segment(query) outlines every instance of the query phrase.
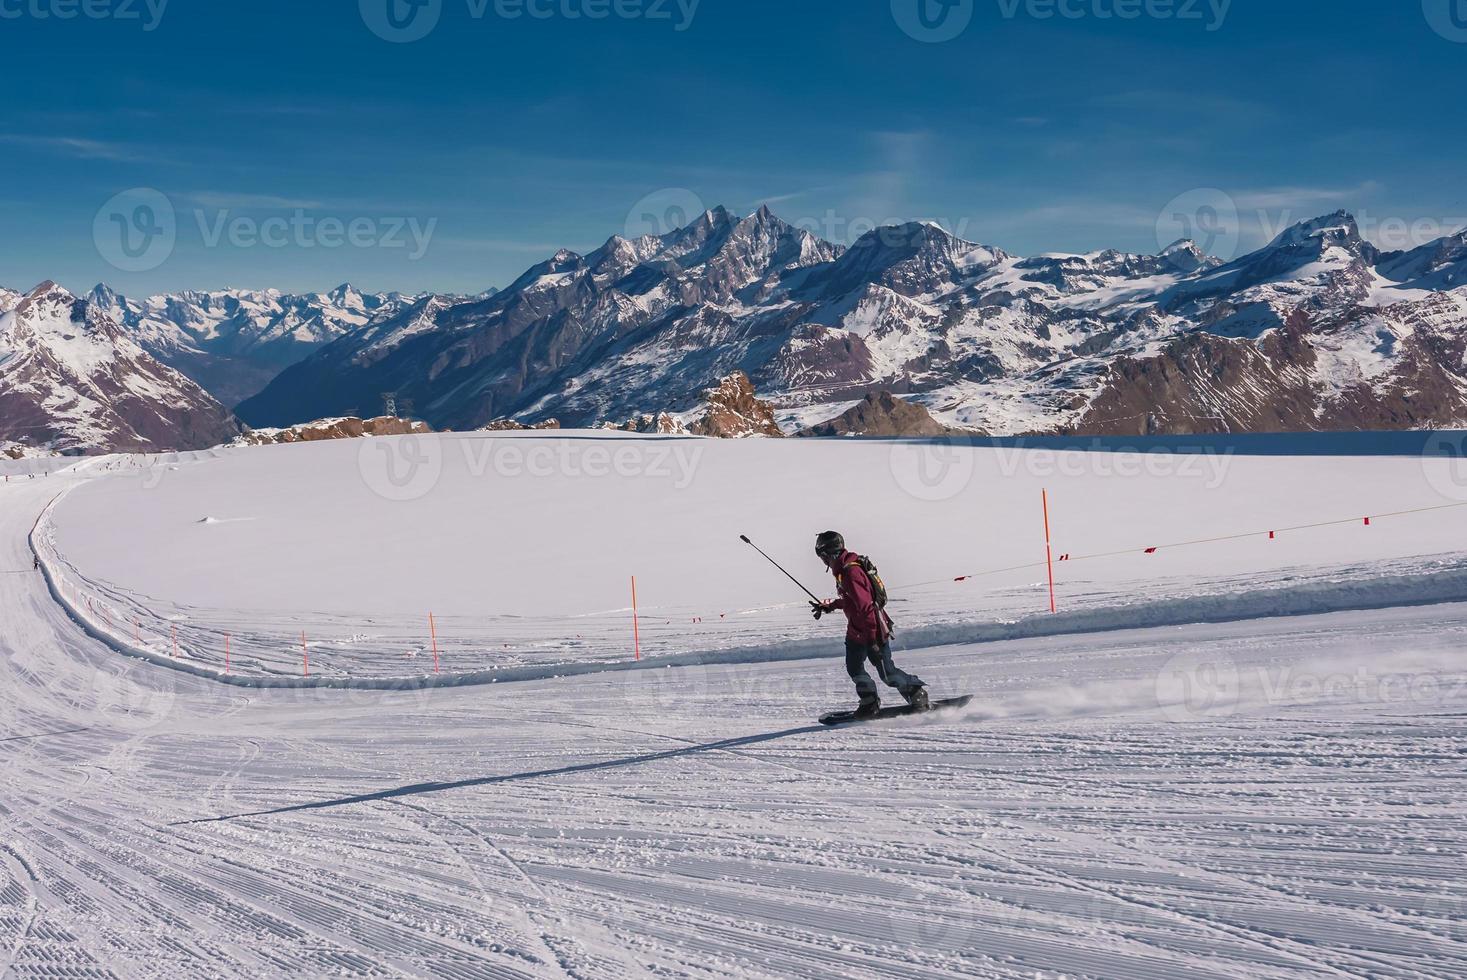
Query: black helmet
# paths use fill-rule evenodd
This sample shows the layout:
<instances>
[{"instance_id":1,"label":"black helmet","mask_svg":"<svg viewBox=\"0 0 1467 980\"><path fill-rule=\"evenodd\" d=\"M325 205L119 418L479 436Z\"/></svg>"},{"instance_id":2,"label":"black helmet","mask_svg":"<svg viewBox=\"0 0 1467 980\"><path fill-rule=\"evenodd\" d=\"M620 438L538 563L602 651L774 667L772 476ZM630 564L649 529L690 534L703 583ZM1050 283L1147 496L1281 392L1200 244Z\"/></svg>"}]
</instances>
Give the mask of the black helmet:
<instances>
[{"instance_id":1,"label":"black helmet","mask_svg":"<svg viewBox=\"0 0 1467 980\"><path fill-rule=\"evenodd\" d=\"M828 531L818 535L816 543L816 555L824 559L837 557L845 551L845 543L843 537L839 532Z\"/></svg>"}]
</instances>

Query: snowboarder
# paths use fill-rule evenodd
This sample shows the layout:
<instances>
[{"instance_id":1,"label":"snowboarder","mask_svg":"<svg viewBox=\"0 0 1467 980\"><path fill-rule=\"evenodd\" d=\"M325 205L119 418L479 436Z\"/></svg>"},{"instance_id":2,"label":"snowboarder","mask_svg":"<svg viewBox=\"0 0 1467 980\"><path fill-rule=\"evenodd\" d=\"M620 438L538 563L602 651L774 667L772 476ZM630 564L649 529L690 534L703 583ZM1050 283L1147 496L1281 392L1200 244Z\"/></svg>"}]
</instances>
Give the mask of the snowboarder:
<instances>
[{"instance_id":1,"label":"snowboarder","mask_svg":"<svg viewBox=\"0 0 1467 980\"><path fill-rule=\"evenodd\" d=\"M877 599L878 589L861 556L847 550L842 534L831 531L818 535L815 552L836 578L838 598L823 603L812 601L811 606L816 619L840 609L847 616L846 663L848 673L855 683L860 701L854 717L869 718L879 712L881 703L877 687L866 668L868 662L876 668L882 682L898 690L915 711L926 711L929 707L929 698L921 679L900 669L894 664L890 642L892 623L883 606Z\"/></svg>"}]
</instances>

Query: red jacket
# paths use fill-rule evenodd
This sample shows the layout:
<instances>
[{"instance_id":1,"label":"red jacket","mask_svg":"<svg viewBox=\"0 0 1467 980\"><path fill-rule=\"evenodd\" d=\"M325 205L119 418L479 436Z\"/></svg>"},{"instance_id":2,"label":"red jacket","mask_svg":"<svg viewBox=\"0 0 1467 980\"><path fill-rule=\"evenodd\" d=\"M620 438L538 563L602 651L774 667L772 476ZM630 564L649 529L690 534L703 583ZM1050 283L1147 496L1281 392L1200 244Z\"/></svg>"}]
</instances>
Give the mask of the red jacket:
<instances>
[{"instance_id":1,"label":"red jacket","mask_svg":"<svg viewBox=\"0 0 1467 980\"><path fill-rule=\"evenodd\" d=\"M839 597L831 603L832 607L844 612L848 620L847 641L872 646L885 642L889 635L885 615L876 605L870 580L860 561L860 557L851 551L842 552L833 572L836 578Z\"/></svg>"}]
</instances>

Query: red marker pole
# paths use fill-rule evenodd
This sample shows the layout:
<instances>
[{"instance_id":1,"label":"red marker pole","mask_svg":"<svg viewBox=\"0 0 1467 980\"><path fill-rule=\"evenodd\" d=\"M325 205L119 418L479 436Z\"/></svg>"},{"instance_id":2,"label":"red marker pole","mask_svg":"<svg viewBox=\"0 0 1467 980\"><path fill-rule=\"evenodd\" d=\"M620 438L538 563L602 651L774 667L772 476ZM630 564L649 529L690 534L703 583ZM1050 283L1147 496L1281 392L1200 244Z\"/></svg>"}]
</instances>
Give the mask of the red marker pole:
<instances>
[{"instance_id":1,"label":"red marker pole","mask_svg":"<svg viewBox=\"0 0 1467 980\"><path fill-rule=\"evenodd\" d=\"M1052 549L1047 490L1046 488L1042 493L1044 520L1044 527L1050 603L1050 610L1052 614L1057 614L1057 604L1056 599Z\"/></svg>"},{"instance_id":2,"label":"red marker pole","mask_svg":"<svg viewBox=\"0 0 1467 980\"><path fill-rule=\"evenodd\" d=\"M440 673L439 660L439 653L436 638L436 625L434 615L430 612L429 617L430 629L430 633L432 640L432 646L434 665L434 674Z\"/></svg>"},{"instance_id":3,"label":"red marker pole","mask_svg":"<svg viewBox=\"0 0 1467 980\"><path fill-rule=\"evenodd\" d=\"M631 580L633 611L634 641L634 646L635 660L641 661L638 608L636 582L635 576L632 576Z\"/></svg>"},{"instance_id":4,"label":"red marker pole","mask_svg":"<svg viewBox=\"0 0 1467 980\"><path fill-rule=\"evenodd\" d=\"M302 631L302 638L304 674L305 678L310 676L309 655L307 640L305 631Z\"/></svg>"}]
</instances>

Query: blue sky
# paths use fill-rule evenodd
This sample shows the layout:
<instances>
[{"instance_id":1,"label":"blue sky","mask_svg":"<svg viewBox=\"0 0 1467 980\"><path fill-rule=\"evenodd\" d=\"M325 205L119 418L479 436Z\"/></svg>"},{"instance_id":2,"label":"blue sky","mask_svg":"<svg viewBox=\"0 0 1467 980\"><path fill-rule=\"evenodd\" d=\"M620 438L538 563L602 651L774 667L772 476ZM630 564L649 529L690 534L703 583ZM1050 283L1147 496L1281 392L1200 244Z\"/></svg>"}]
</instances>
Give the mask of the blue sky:
<instances>
[{"instance_id":1,"label":"blue sky","mask_svg":"<svg viewBox=\"0 0 1467 980\"><path fill-rule=\"evenodd\" d=\"M6 83L0 96L0 284L22 289L49 277L78 289L103 279L130 293L231 286L318 290L349 280L367 289L471 291L506 283L560 246L589 251L613 233L645 227L638 215L700 204L747 211L767 202L779 214L841 241L882 220L935 219L964 237L1025 254L1115 247L1155 252L1182 210L1214 232L1211 207L1221 207L1220 252L1253 246L1284 224L1344 207L1362 213L1368 235L1394 241L1467 220L1462 79L1467 77L1467 1L1253 0L1194 0L1062 0L1077 17L1045 16L1056 0L961 0L944 22L933 0L928 23L964 27L954 39L928 44L904 33L919 0L699 0L630 0L486 0L441 0L436 27L419 41L391 44L367 27L388 0L167 0L90 0L118 17L58 19L69 0L0 0ZM173 209L173 245L119 269L104 204L135 187L160 191ZM298 226L266 246L249 232L269 219ZM355 222L356 242L340 242L331 222ZM501 17L527 2L550 17ZM589 19L598 5L644 15ZM1107 17L1120 2L1141 8L1140 18ZM133 196L117 211L124 226L138 217Z\"/></svg>"}]
</instances>

